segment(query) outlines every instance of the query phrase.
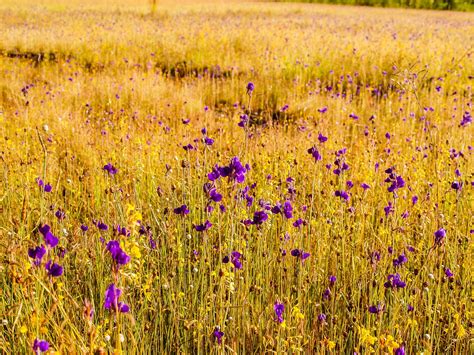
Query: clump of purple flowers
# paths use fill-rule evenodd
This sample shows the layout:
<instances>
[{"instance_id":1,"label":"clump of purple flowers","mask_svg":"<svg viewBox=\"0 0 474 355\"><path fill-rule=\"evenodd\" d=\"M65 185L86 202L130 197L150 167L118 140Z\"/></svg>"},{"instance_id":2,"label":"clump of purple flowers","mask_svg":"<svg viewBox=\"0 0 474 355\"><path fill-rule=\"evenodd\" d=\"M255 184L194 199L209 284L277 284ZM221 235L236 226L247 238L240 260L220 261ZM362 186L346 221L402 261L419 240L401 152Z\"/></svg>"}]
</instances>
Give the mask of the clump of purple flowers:
<instances>
[{"instance_id":1,"label":"clump of purple flowers","mask_svg":"<svg viewBox=\"0 0 474 355\"><path fill-rule=\"evenodd\" d=\"M218 343L220 345L222 342L222 338L224 335L224 331L223 333L220 329L220 327L216 326L213 332L213 335L215 339Z\"/></svg>"},{"instance_id":2,"label":"clump of purple flowers","mask_svg":"<svg viewBox=\"0 0 474 355\"><path fill-rule=\"evenodd\" d=\"M238 157L233 157L229 165L220 167L216 165L211 173L208 174L208 179L213 182L221 177L228 177L232 181L236 181L240 183L244 182L246 172L250 170L250 168L247 164L244 168Z\"/></svg>"},{"instance_id":3,"label":"clump of purple flowers","mask_svg":"<svg viewBox=\"0 0 474 355\"><path fill-rule=\"evenodd\" d=\"M307 252L306 252L302 249L294 249L291 251L291 255L294 257L299 258L303 261L308 258L311 254Z\"/></svg>"},{"instance_id":4,"label":"clump of purple flowers","mask_svg":"<svg viewBox=\"0 0 474 355\"><path fill-rule=\"evenodd\" d=\"M107 244L106 248L110 253L117 267L127 264L130 260L130 256L127 255L121 248L119 242L115 240L110 240Z\"/></svg>"},{"instance_id":5,"label":"clump of purple flowers","mask_svg":"<svg viewBox=\"0 0 474 355\"><path fill-rule=\"evenodd\" d=\"M57 245L59 241L58 238L53 235L50 230L51 230L50 226L46 224L45 224L38 229L43 236L47 247L53 248Z\"/></svg>"},{"instance_id":6,"label":"clump of purple flowers","mask_svg":"<svg viewBox=\"0 0 474 355\"><path fill-rule=\"evenodd\" d=\"M63 267L55 263L54 263L50 260L46 263L45 267L47 271L49 276L54 277L58 277L62 275L63 273Z\"/></svg>"},{"instance_id":7,"label":"clump of purple flowers","mask_svg":"<svg viewBox=\"0 0 474 355\"><path fill-rule=\"evenodd\" d=\"M395 289L404 288L406 285L406 283L401 280L401 276L397 273L396 274L392 274L388 275L387 280L384 284L384 287L387 288L391 288Z\"/></svg>"},{"instance_id":8,"label":"clump of purple flowers","mask_svg":"<svg viewBox=\"0 0 474 355\"><path fill-rule=\"evenodd\" d=\"M174 213L178 215L184 216L188 214L190 212L186 204L181 205L181 206L174 209Z\"/></svg>"},{"instance_id":9,"label":"clump of purple flowers","mask_svg":"<svg viewBox=\"0 0 474 355\"><path fill-rule=\"evenodd\" d=\"M285 310L284 304L278 301L276 301L273 308L274 308L275 314L277 318L276 319L279 323L283 323L283 318L284 308Z\"/></svg>"},{"instance_id":10,"label":"clump of purple flowers","mask_svg":"<svg viewBox=\"0 0 474 355\"><path fill-rule=\"evenodd\" d=\"M112 176L116 174L118 171L118 169L114 167L111 163L107 163L109 164L104 165L103 170L107 172Z\"/></svg>"},{"instance_id":11,"label":"clump of purple flowers","mask_svg":"<svg viewBox=\"0 0 474 355\"><path fill-rule=\"evenodd\" d=\"M106 291L105 295L104 308L110 310L118 312L125 313L129 312L129 306L123 302L119 302L118 300L122 293L122 290L118 288L117 289L114 283L110 284Z\"/></svg>"},{"instance_id":12,"label":"clump of purple flowers","mask_svg":"<svg viewBox=\"0 0 474 355\"><path fill-rule=\"evenodd\" d=\"M34 354L39 354L48 350L49 350L49 344L46 340L42 340L37 338L34 340L33 347L32 346L33 350L36 353Z\"/></svg>"},{"instance_id":13,"label":"clump of purple flowers","mask_svg":"<svg viewBox=\"0 0 474 355\"><path fill-rule=\"evenodd\" d=\"M229 256L225 256L223 259L223 263L228 263L229 261L234 265L235 269L242 269L242 264L241 260L242 254L237 251L233 251L230 255L230 259Z\"/></svg>"},{"instance_id":14,"label":"clump of purple flowers","mask_svg":"<svg viewBox=\"0 0 474 355\"><path fill-rule=\"evenodd\" d=\"M322 155L321 155L315 145L307 150L308 153L311 154L315 161L319 161L322 160Z\"/></svg>"},{"instance_id":15,"label":"clump of purple flowers","mask_svg":"<svg viewBox=\"0 0 474 355\"><path fill-rule=\"evenodd\" d=\"M203 224L197 225L194 226L195 230L199 232L203 232L206 231L212 227L212 223L208 220L206 220Z\"/></svg>"},{"instance_id":16,"label":"clump of purple flowers","mask_svg":"<svg viewBox=\"0 0 474 355\"><path fill-rule=\"evenodd\" d=\"M405 186L405 182L403 178L395 173L394 168L389 168L385 170L385 173L389 176L384 180L386 183L390 183L390 186L387 188L388 192L395 192L399 189Z\"/></svg>"},{"instance_id":17,"label":"clump of purple flowers","mask_svg":"<svg viewBox=\"0 0 474 355\"><path fill-rule=\"evenodd\" d=\"M29 257L33 259L34 261L33 260L34 265L38 266L41 264L41 260L46 253L46 248L42 245L34 248L30 248L28 249L28 253Z\"/></svg>"}]
</instances>

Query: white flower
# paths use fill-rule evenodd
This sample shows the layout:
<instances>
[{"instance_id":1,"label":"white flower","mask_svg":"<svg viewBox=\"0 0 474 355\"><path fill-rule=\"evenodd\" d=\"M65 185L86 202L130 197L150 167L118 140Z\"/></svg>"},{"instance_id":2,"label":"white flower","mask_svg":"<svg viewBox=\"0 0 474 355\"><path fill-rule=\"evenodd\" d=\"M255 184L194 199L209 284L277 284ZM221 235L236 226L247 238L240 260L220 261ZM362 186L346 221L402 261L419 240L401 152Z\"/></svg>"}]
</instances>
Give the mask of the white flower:
<instances>
[{"instance_id":1,"label":"white flower","mask_svg":"<svg viewBox=\"0 0 474 355\"><path fill-rule=\"evenodd\" d=\"M105 335L105 341L108 342L110 341L110 335Z\"/></svg>"},{"instance_id":2,"label":"white flower","mask_svg":"<svg viewBox=\"0 0 474 355\"><path fill-rule=\"evenodd\" d=\"M49 126L46 124L44 124L43 127L44 131L47 132L49 131Z\"/></svg>"}]
</instances>

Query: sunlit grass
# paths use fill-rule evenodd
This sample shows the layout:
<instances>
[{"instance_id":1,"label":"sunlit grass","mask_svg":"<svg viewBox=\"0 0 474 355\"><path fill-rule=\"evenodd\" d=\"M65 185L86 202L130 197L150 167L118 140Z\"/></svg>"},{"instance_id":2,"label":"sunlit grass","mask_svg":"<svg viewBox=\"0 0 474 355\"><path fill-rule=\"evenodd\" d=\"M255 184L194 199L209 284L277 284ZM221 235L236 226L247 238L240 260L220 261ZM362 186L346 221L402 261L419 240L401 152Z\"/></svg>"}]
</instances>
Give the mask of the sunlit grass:
<instances>
[{"instance_id":1,"label":"sunlit grass","mask_svg":"<svg viewBox=\"0 0 474 355\"><path fill-rule=\"evenodd\" d=\"M66 353L122 352L127 353L291 352L320 353L392 353L403 346L407 353L472 353L473 170L471 109L472 105L474 19L471 14L265 3L160 4L152 15L148 3L122 2L114 8L103 2L65 4L61 1L34 3L23 1L0 4L0 115L2 175L0 191L0 312L2 316L1 351L12 354L30 352L36 339L47 340L51 351ZM216 165L228 166L234 156L244 165L244 182L223 176L212 183L223 200L215 202L205 184ZM47 223L60 242L35 265L27 250L48 243L38 228ZM122 290L119 300L130 307L127 313L105 308L106 289L113 283ZM118 268L106 243L115 239L131 260ZM50 259L64 268L62 276L50 277L44 265ZM290 200L294 216L288 219L273 208ZM406 287L385 288L389 275L398 273ZM392 193L389 168L405 182ZM265 210L269 218L260 224L254 213ZM206 232L195 231L206 219L213 225ZM437 243L434 233L444 228L447 235ZM173 210L185 204L190 213L178 215ZM319 161L307 151L313 146L322 157ZM338 175L333 171L345 163L350 167ZM285 307L280 320L275 309L280 303ZM103 169L109 163L118 170L112 174ZM406 255L407 261L395 267L400 255ZM291 251L310 253L304 260ZM334 194L347 191L348 200ZM109 230L100 230L99 222L107 224ZM119 234L117 225L131 232ZM246 89L249 82L255 85L253 92Z\"/></svg>"}]
</instances>

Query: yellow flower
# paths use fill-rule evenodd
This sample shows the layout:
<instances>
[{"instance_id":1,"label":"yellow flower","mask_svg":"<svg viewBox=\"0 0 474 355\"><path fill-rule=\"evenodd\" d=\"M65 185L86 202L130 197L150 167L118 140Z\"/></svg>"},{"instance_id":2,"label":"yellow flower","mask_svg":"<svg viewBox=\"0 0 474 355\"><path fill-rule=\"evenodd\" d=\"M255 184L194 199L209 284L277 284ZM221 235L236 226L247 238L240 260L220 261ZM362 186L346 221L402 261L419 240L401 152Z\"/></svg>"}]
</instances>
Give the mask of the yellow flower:
<instances>
[{"instance_id":1,"label":"yellow flower","mask_svg":"<svg viewBox=\"0 0 474 355\"><path fill-rule=\"evenodd\" d=\"M28 330L26 326L24 325L23 324L20 328L20 332L21 334L25 334Z\"/></svg>"},{"instance_id":2,"label":"yellow flower","mask_svg":"<svg viewBox=\"0 0 474 355\"><path fill-rule=\"evenodd\" d=\"M358 328L360 336L360 343L364 345L374 345L377 339L376 337L372 336L370 330L358 326Z\"/></svg>"}]
</instances>

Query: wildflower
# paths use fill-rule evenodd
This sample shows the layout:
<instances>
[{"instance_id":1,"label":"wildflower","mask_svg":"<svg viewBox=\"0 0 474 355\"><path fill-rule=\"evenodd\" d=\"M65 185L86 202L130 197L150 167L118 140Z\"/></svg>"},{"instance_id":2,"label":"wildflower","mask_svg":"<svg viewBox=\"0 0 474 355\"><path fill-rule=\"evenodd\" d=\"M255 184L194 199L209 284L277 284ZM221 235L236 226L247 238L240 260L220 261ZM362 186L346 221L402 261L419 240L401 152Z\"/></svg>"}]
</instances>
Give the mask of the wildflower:
<instances>
[{"instance_id":1,"label":"wildflower","mask_svg":"<svg viewBox=\"0 0 474 355\"><path fill-rule=\"evenodd\" d=\"M405 351L404 346L400 346L399 348L394 349L394 355L405 355Z\"/></svg>"},{"instance_id":2,"label":"wildflower","mask_svg":"<svg viewBox=\"0 0 474 355\"><path fill-rule=\"evenodd\" d=\"M302 225L306 225L306 221L304 221L304 220L300 218L296 220L293 224L294 227L298 228L302 226Z\"/></svg>"},{"instance_id":3,"label":"wildflower","mask_svg":"<svg viewBox=\"0 0 474 355\"><path fill-rule=\"evenodd\" d=\"M121 248L119 242L115 240L110 240L107 244L106 248L110 253L114 261L118 266L127 264L130 260L130 256L127 255Z\"/></svg>"},{"instance_id":4,"label":"wildflower","mask_svg":"<svg viewBox=\"0 0 474 355\"><path fill-rule=\"evenodd\" d=\"M441 228L434 233L435 239L435 246L438 245L438 246L442 244L446 236L446 232L444 228Z\"/></svg>"},{"instance_id":5,"label":"wildflower","mask_svg":"<svg viewBox=\"0 0 474 355\"><path fill-rule=\"evenodd\" d=\"M336 276L332 275L330 276L329 277L329 282L331 286L335 284L336 280Z\"/></svg>"},{"instance_id":6,"label":"wildflower","mask_svg":"<svg viewBox=\"0 0 474 355\"><path fill-rule=\"evenodd\" d=\"M469 125L471 122L472 124L472 117L470 113L471 112L466 111L463 115L462 121L461 121L460 125L463 127Z\"/></svg>"},{"instance_id":7,"label":"wildflower","mask_svg":"<svg viewBox=\"0 0 474 355\"><path fill-rule=\"evenodd\" d=\"M81 227L80 227L83 232L89 231L88 230L88 226L83 224L82 223Z\"/></svg>"},{"instance_id":8,"label":"wildflower","mask_svg":"<svg viewBox=\"0 0 474 355\"><path fill-rule=\"evenodd\" d=\"M118 172L117 168L116 168L110 163L106 164L103 168L103 170L107 171L109 174L113 176L114 175Z\"/></svg>"},{"instance_id":9,"label":"wildflower","mask_svg":"<svg viewBox=\"0 0 474 355\"><path fill-rule=\"evenodd\" d=\"M408 260L404 253L402 253L402 254L398 256L399 257L393 260L393 265L396 267L400 266L407 262Z\"/></svg>"},{"instance_id":10,"label":"wildflower","mask_svg":"<svg viewBox=\"0 0 474 355\"><path fill-rule=\"evenodd\" d=\"M387 217L389 214L394 212L394 209L392 203L389 201L387 206L384 207L385 216Z\"/></svg>"},{"instance_id":11,"label":"wildflower","mask_svg":"<svg viewBox=\"0 0 474 355\"><path fill-rule=\"evenodd\" d=\"M208 230L208 229L212 227L212 223L207 220L202 224L194 226L195 230L199 232L203 232Z\"/></svg>"},{"instance_id":12,"label":"wildflower","mask_svg":"<svg viewBox=\"0 0 474 355\"><path fill-rule=\"evenodd\" d=\"M349 194L346 191L342 190L339 190L335 191L334 195L337 197L339 197L345 200L346 201L348 201L350 198Z\"/></svg>"},{"instance_id":13,"label":"wildflower","mask_svg":"<svg viewBox=\"0 0 474 355\"><path fill-rule=\"evenodd\" d=\"M204 143L209 146L212 146L214 143L214 139L207 137L204 138Z\"/></svg>"},{"instance_id":14,"label":"wildflower","mask_svg":"<svg viewBox=\"0 0 474 355\"><path fill-rule=\"evenodd\" d=\"M184 216L188 214L189 214L189 210L186 204L181 205L181 206L174 209L174 213L179 215Z\"/></svg>"},{"instance_id":15,"label":"wildflower","mask_svg":"<svg viewBox=\"0 0 474 355\"><path fill-rule=\"evenodd\" d=\"M119 225L117 225L116 230L118 235L126 236L127 237L131 235L131 233L130 231L125 228L127 227L122 227Z\"/></svg>"},{"instance_id":16,"label":"wildflower","mask_svg":"<svg viewBox=\"0 0 474 355\"><path fill-rule=\"evenodd\" d=\"M379 314L383 312L385 308L383 304L382 306L380 303L376 306L373 305L368 308L368 311L373 314Z\"/></svg>"},{"instance_id":17,"label":"wildflower","mask_svg":"<svg viewBox=\"0 0 474 355\"><path fill-rule=\"evenodd\" d=\"M58 243L58 238L53 235L50 230L50 226L46 224L39 228L40 233L43 235L46 245L47 246L51 248L54 248Z\"/></svg>"},{"instance_id":18,"label":"wildflower","mask_svg":"<svg viewBox=\"0 0 474 355\"><path fill-rule=\"evenodd\" d=\"M117 312L125 313L129 312L129 306L126 304L122 302L118 302L118 300L122 293L121 289L115 287L114 283L110 284L106 291L105 296L104 307L105 309L114 310Z\"/></svg>"},{"instance_id":19,"label":"wildflower","mask_svg":"<svg viewBox=\"0 0 474 355\"><path fill-rule=\"evenodd\" d=\"M246 126L249 121L249 118L247 114L242 114L240 117L240 123L239 121L238 126L243 128L244 127Z\"/></svg>"},{"instance_id":20,"label":"wildflower","mask_svg":"<svg viewBox=\"0 0 474 355\"><path fill-rule=\"evenodd\" d=\"M301 249L293 249L291 252L291 254L292 256L300 258L303 261L311 255L310 253L306 252L305 252Z\"/></svg>"},{"instance_id":21,"label":"wildflower","mask_svg":"<svg viewBox=\"0 0 474 355\"><path fill-rule=\"evenodd\" d=\"M33 349L36 354L41 354L39 353L46 352L49 348L49 343L45 340L35 339L33 345Z\"/></svg>"},{"instance_id":22,"label":"wildflower","mask_svg":"<svg viewBox=\"0 0 474 355\"><path fill-rule=\"evenodd\" d=\"M320 133L319 133L318 137L318 141L321 143L323 143L327 141L328 139L329 138L325 136Z\"/></svg>"},{"instance_id":23,"label":"wildflower","mask_svg":"<svg viewBox=\"0 0 474 355\"><path fill-rule=\"evenodd\" d=\"M240 259L242 256L243 255L236 251L234 251L231 253L231 257L230 260L232 264L233 264L236 269L242 269L242 264L240 260Z\"/></svg>"},{"instance_id":24,"label":"wildflower","mask_svg":"<svg viewBox=\"0 0 474 355\"><path fill-rule=\"evenodd\" d=\"M366 190L370 188L370 186L368 184L364 183L362 183L361 186L364 190Z\"/></svg>"},{"instance_id":25,"label":"wildflower","mask_svg":"<svg viewBox=\"0 0 474 355\"><path fill-rule=\"evenodd\" d=\"M49 276L56 277L58 277L62 275L63 273L63 267L55 263L51 263L53 262L50 260L46 263L45 267L47 271Z\"/></svg>"},{"instance_id":26,"label":"wildflower","mask_svg":"<svg viewBox=\"0 0 474 355\"><path fill-rule=\"evenodd\" d=\"M100 221L97 224L98 229L100 230L104 230L104 231L108 230L108 225Z\"/></svg>"},{"instance_id":27,"label":"wildflower","mask_svg":"<svg viewBox=\"0 0 474 355\"><path fill-rule=\"evenodd\" d=\"M451 184L451 188L457 191L461 190L462 186L462 183L458 182L459 181L455 181Z\"/></svg>"},{"instance_id":28,"label":"wildflower","mask_svg":"<svg viewBox=\"0 0 474 355\"><path fill-rule=\"evenodd\" d=\"M322 296L322 297L324 300L328 300L331 296L331 292L329 288L328 288L324 290Z\"/></svg>"},{"instance_id":29,"label":"wildflower","mask_svg":"<svg viewBox=\"0 0 474 355\"><path fill-rule=\"evenodd\" d=\"M327 318L326 314L322 313L318 315L318 321L321 323L325 323Z\"/></svg>"},{"instance_id":30,"label":"wildflower","mask_svg":"<svg viewBox=\"0 0 474 355\"><path fill-rule=\"evenodd\" d=\"M326 113L328 109L327 107L322 107L324 108L319 108L318 111L320 113Z\"/></svg>"},{"instance_id":31,"label":"wildflower","mask_svg":"<svg viewBox=\"0 0 474 355\"><path fill-rule=\"evenodd\" d=\"M252 224L259 225L260 225L268 219L268 214L264 211L255 211L253 219Z\"/></svg>"},{"instance_id":32,"label":"wildflower","mask_svg":"<svg viewBox=\"0 0 474 355\"><path fill-rule=\"evenodd\" d=\"M400 288L404 288L406 285L406 283L402 281L400 276L397 272L396 274L392 274L388 275L387 280L388 281L384 283L384 287L387 288L393 288L397 289Z\"/></svg>"},{"instance_id":33,"label":"wildflower","mask_svg":"<svg viewBox=\"0 0 474 355\"><path fill-rule=\"evenodd\" d=\"M287 219L289 219L293 218L293 213L292 215L293 208L290 201L288 200L284 202L283 207L283 213ZM273 213L273 210L272 211Z\"/></svg>"},{"instance_id":34,"label":"wildflower","mask_svg":"<svg viewBox=\"0 0 474 355\"><path fill-rule=\"evenodd\" d=\"M453 277L454 275L450 269L449 268L445 268L444 271L446 276L449 278Z\"/></svg>"},{"instance_id":35,"label":"wildflower","mask_svg":"<svg viewBox=\"0 0 474 355\"><path fill-rule=\"evenodd\" d=\"M321 155L315 146L313 146L307 150L308 153L312 155L312 157L316 160L314 161L318 161L322 160L322 156Z\"/></svg>"},{"instance_id":36,"label":"wildflower","mask_svg":"<svg viewBox=\"0 0 474 355\"><path fill-rule=\"evenodd\" d=\"M250 95L251 95L255 88L255 85L251 82L249 82L246 87L247 91L247 94Z\"/></svg>"},{"instance_id":37,"label":"wildflower","mask_svg":"<svg viewBox=\"0 0 474 355\"><path fill-rule=\"evenodd\" d=\"M213 335L217 341L219 345L222 343L222 337L224 336L224 332L221 331L219 326L216 326L213 332Z\"/></svg>"},{"instance_id":38,"label":"wildflower","mask_svg":"<svg viewBox=\"0 0 474 355\"><path fill-rule=\"evenodd\" d=\"M407 307L407 311L410 312L411 312L415 309L414 308L413 306L409 304Z\"/></svg>"},{"instance_id":39,"label":"wildflower","mask_svg":"<svg viewBox=\"0 0 474 355\"><path fill-rule=\"evenodd\" d=\"M34 263L37 267L38 266L41 264L41 260L43 256L44 256L46 252L46 248L42 245L40 246L35 247L37 248L29 248L28 251L28 256L33 259L34 259Z\"/></svg>"},{"instance_id":40,"label":"wildflower","mask_svg":"<svg viewBox=\"0 0 474 355\"><path fill-rule=\"evenodd\" d=\"M388 192L395 192L396 190L401 188L405 186L405 182L403 178L395 173L393 168L389 168L385 170L385 173L390 175L384 180L387 183L391 183L391 185L387 188Z\"/></svg>"},{"instance_id":41,"label":"wildflower","mask_svg":"<svg viewBox=\"0 0 474 355\"><path fill-rule=\"evenodd\" d=\"M66 215L64 211L60 209L58 209L55 213L55 215L59 221L62 221L66 216Z\"/></svg>"},{"instance_id":42,"label":"wildflower","mask_svg":"<svg viewBox=\"0 0 474 355\"><path fill-rule=\"evenodd\" d=\"M283 112L287 111L289 107L289 106L290 105L286 104L282 107L281 107L280 111Z\"/></svg>"},{"instance_id":43,"label":"wildflower","mask_svg":"<svg viewBox=\"0 0 474 355\"><path fill-rule=\"evenodd\" d=\"M283 323L283 318L284 308L285 310L284 304L278 301L276 301L274 305L274 309L277 319L277 320L279 323Z\"/></svg>"},{"instance_id":44,"label":"wildflower","mask_svg":"<svg viewBox=\"0 0 474 355\"><path fill-rule=\"evenodd\" d=\"M216 189L214 188L210 190L209 195L210 199L215 202L220 202L222 199L222 195L218 193Z\"/></svg>"}]
</instances>

